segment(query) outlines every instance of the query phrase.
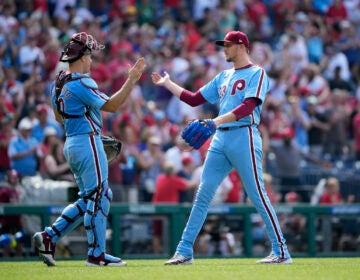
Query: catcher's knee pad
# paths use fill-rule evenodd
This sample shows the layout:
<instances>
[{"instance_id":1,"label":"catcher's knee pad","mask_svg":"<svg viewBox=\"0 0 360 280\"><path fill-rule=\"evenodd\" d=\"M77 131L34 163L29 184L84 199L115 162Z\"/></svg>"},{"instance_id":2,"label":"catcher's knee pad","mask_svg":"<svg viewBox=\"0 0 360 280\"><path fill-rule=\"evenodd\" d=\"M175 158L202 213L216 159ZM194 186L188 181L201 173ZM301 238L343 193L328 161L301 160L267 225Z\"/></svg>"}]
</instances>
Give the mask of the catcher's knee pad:
<instances>
[{"instance_id":1,"label":"catcher's knee pad","mask_svg":"<svg viewBox=\"0 0 360 280\"><path fill-rule=\"evenodd\" d=\"M110 203L112 199L112 193L111 189L107 187L108 188L101 188L94 194L88 199L84 220L84 224L87 235L89 249L88 250L88 255L98 256L105 251L106 243L106 238L107 216L109 212L110 208Z\"/></svg>"},{"instance_id":2,"label":"catcher's knee pad","mask_svg":"<svg viewBox=\"0 0 360 280\"><path fill-rule=\"evenodd\" d=\"M86 208L86 204L83 199L79 199L72 204L68 205L62 212L61 216L58 217L51 227L48 227L44 230L52 237L52 241L55 242L70 231L79 225L83 221L83 217L85 213Z\"/></svg>"}]
</instances>

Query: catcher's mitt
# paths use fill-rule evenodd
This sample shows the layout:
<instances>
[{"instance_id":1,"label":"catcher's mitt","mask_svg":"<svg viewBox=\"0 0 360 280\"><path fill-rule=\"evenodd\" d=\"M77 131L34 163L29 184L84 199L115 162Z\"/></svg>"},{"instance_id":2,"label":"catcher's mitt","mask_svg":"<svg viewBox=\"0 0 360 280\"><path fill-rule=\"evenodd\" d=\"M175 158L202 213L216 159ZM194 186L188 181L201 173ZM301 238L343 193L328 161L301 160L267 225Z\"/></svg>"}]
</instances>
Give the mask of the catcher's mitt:
<instances>
[{"instance_id":1,"label":"catcher's mitt","mask_svg":"<svg viewBox=\"0 0 360 280\"><path fill-rule=\"evenodd\" d=\"M196 120L192 121L186 126L181 135L185 142L192 147L196 149L199 149L211 136L215 131L216 130L216 126L213 120L209 119L205 119L207 120Z\"/></svg>"},{"instance_id":2,"label":"catcher's mitt","mask_svg":"<svg viewBox=\"0 0 360 280\"><path fill-rule=\"evenodd\" d=\"M121 150L122 144L119 140L110 136L108 136L102 135L101 138L106 155L109 163L115 159L119 154Z\"/></svg>"}]
</instances>

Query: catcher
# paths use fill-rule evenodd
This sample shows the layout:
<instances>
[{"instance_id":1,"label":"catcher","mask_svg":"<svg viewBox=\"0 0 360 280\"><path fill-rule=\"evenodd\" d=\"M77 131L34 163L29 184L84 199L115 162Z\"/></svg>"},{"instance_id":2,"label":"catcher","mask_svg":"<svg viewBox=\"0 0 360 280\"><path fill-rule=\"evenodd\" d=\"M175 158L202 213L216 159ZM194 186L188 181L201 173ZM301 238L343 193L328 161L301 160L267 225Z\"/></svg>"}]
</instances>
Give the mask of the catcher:
<instances>
[{"instance_id":1,"label":"catcher","mask_svg":"<svg viewBox=\"0 0 360 280\"><path fill-rule=\"evenodd\" d=\"M129 67L128 77L122 87L110 97L99 90L97 84L89 75L91 63L91 56L93 52L102 50L105 46L98 42L89 34L82 32L73 35L70 40L64 47L60 60L69 64L68 69L58 74L51 90L51 100L56 120L64 126L66 137L64 148L64 154L79 188L79 199L65 208L62 213L51 226L46 227L44 231L35 233L33 239L45 264L55 266L55 252L56 242L71 230L83 222L86 231L88 244L87 259L86 266L125 266L126 262L105 252L106 246L106 234L107 216L109 212L112 192L108 184L108 161L114 158L120 150L121 144L114 139L106 137L101 137L102 122L101 111L116 112L129 96L134 86L141 76L145 66L144 58L139 58L133 67ZM107 159L106 151L112 150Z\"/></svg>"},{"instance_id":2,"label":"catcher","mask_svg":"<svg viewBox=\"0 0 360 280\"><path fill-rule=\"evenodd\" d=\"M223 40L216 41L216 44L224 47L224 52L227 62L233 62L233 68L222 71L195 93L188 91L171 80L167 72L162 76L158 73L152 73L152 79L154 84L165 87L182 101L192 106L197 106L207 102L219 104L219 115L213 119L192 121L185 129L182 134L183 139L193 148L198 149L214 134L204 165L200 184L191 213L176 251L173 257L164 264L169 265L193 264L193 245L206 218L208 207L220 183L234 167L238 173L244 185L245 190L264 221L272 246L272 250L269 256L257 262L259 263L274 264L287 264L292 262L276 215L265 189L262 174L262 141L257 126L260 121L260 115L263 102L269 89L269 81L264 69L252 63L249 56L250 44L247 35L239 31L230 31Z\"/></svg>"}]
</instances>

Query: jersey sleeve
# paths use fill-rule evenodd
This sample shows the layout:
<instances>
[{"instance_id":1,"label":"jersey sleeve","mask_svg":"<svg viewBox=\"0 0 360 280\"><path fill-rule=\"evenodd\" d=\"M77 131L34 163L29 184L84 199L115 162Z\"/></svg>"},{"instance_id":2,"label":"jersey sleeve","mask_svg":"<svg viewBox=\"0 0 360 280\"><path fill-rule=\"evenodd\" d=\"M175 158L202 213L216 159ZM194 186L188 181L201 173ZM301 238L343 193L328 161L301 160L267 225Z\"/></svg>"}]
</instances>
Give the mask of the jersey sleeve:
<instances>
[{"instance_id":1,"label":"jersey sleeve","mask_svg":"<svg viewBox=\"0 0 360 280\"><path fill-rule=\"evenodd\" d=\"M97 84L91 77L81 78L80 82L83 86L78 88L83 92L83 93L79 95L80 100L85 104L88 106L95 108L100 108L108 101L109 97L104 93L99 90Z\"/></svg>"},{"instance_id":2,"label":"jersey sleeve","mask_svg":"<svg viewBox=\"0 0 360 280\"><path fill-rule=\"evenodd\" d=\"M202 87L199 90L201 94L206 100L208 102L212 104L214 104L218 102L220 100L219 91L218 85L220 84L219 81L221 81L221 78L223 74L223 72L221 72L217 75L210 81Z\"/></svg>"}]
</instances>

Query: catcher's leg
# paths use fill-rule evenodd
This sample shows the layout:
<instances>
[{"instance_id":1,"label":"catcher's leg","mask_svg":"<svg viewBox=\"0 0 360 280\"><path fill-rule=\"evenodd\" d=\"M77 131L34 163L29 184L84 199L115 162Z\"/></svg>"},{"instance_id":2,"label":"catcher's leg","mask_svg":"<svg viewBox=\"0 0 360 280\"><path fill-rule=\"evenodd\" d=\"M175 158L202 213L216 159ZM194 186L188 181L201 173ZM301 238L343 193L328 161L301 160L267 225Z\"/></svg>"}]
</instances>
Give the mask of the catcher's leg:
<instances>
[{"instance_id":1,"label":"catcher's leg","mask_svg":"<svg viewBox=\"0 0 360 280\"><path fill-rule=\"evenodd\" d=\"M86 204L83 199L79 199L74 203L69 205L64 209L62 213L50 227L46 227L44 231L35 233L33 237L35 245L38 248L40 256L42 257L44 262L49 266L55 266L55 254L56 242L62 237L76 227L82 222L86 207Z\"/></svg>"},{"instance_id":2,"label":"catcher's leg","mask_svg":"<svg viewBox=\"0 0 360 280\"><path fill-rule=\"evenodd\" d=\"M45 230L50 237L51 235L52 242L55 243L62 237L76 227L83 221L83 217L85 213L86 205L85 201L82 199L78 199L77 201L69 205L64 209L62 213L50 227L46 227Z\"/></svg>"},{"instance_id":3,"label":"catcher's leg","mask_svg":"<svg viewBox=\"0 0 360 280\"><path fill-rule=\"evenodd\" d=\"M112 193L111 189L107 186L107 181L104 181L100 188L94 193L88 199L85 216L84 217L84 224L87 235L88 243L88 256L98 257L105 252L106 248L106 236L107 218L109 211L110 207L110 203L112 199Z\"/></svg>"}]
</instances>

